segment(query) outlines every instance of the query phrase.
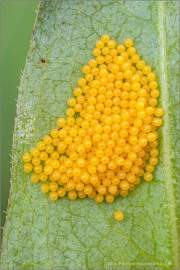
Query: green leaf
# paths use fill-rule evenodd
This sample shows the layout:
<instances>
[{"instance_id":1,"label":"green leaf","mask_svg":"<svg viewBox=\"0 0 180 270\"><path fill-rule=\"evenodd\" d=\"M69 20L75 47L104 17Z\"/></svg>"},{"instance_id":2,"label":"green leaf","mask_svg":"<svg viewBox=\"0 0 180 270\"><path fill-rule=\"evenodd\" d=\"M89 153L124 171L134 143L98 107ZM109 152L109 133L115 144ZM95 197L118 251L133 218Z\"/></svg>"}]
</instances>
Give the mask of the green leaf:
<instances>
[{"instance_id":1,"label":"green leaf","mask_svg":"<svg viewBox=\"0 0 180 270\"><path fill-rule=\"evenodd\" d=\"M11 188L7 219L3 235L2 269L172 269L178 269L178 221L177 217L178 183L178 67L178 38L179 34L178 21L179 1L72 1L62 1L54 0L41 2L32 40L20 86L14 133ZM156 74L160 85L161 95L159 104L165 109L164 124L160 131L160 161L155 173L155 179L149 183L144 181L132 192L125 198L117 198L113 204L103 203L99 205L90 199L70 201L67 197L54 202L40 192L40 185L31 183L28 175L23 172L22 154L30 149L39 140L52 129L56 127L56 119L61 116L65 116L66 101L72 94L72 90L77 84L77 80L81 75L81 68L91 57L91 53L96 40L106 32L119 43L128 37L132 37L139 54L153 69ZM122 210L125 215L124 221L118 222L113 218L114 210Z\"/></svg>"}]
</instances>

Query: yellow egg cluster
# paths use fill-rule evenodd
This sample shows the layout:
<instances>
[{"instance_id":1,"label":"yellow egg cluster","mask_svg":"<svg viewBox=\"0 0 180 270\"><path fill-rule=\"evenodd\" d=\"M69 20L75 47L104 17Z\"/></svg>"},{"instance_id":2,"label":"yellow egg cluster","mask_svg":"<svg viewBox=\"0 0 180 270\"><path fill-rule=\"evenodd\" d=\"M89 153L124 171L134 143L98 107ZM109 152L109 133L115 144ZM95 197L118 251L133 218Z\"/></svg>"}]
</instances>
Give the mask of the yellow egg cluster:
<instances>
[{"instance_id":1,"label":"yellow egg cluster","mask_svg":"<svg viewBox=\"0 0 180 270\"><path fill-rule=\"evenodd\" d=\"M94 58L89 60L88 64L82 67L82 71L84 76L78 80L78 86L74 90L74 96L68 99L68 107L66 111L67 118L58 118L57 125L59 128L51 130L50 135L46 135L43 140L38 142L36 147L31 149L30 153L23 154L24 168L25 173L33 171L31 178L32 182L46 182L41 185L41 190L44 194L50 191L49 195L51 200L55 200L66 195L72 200L78 197L83 198L87 196L100 203L104 200L109 203L113 202L115 196L126 196L130 190L133 190L136 185L140 183L140 177L142 177L147 181L151 181L153 177L154 166L158 163L158 136L157 127L162 125L162 121L160 118L164 113L163 109L157 107L159 93L156 78L150 67L140 57L133 46L133 40L129 38L124 41L124 44L116 44L115 40L110 39L109 35L105 34L96 42L96 46L93 51ZM118 212L115 218L119 219L123 218L122 214Z\"/></svg>"}]
</instances>

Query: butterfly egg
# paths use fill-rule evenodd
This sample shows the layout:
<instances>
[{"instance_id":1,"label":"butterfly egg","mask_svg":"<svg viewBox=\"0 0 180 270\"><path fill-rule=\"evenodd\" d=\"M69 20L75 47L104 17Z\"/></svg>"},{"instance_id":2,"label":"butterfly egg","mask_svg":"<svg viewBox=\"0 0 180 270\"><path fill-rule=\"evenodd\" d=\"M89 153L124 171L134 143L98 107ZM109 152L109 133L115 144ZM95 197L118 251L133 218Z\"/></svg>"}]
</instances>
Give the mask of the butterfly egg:
<instances>
[{"instance_id":1,"label":"butterfly egg","mask_svg":"<svg viewBox=\"0 0 180 270\"><path fill-rule=\"evenodd\" d=\"M116 211L114 214L114 218L119 221L123 220L124 216L122 212L123 211Z\"/></svg>"},{"instance_id":2,"label":"butterfly egg","mask_svg":"<svg viewBox=\"0 0 180 270\"><path fill-rule=\"evenodd\" d=\"M67 195L70 200L89 198L98 203L113 203L116 197L126 197L141 182L141 178L148 182L153 181L153 172L158 162L158 129L162 124L163 108L157 106L160 93L156 76L152 69L138 54L134 45L134 41L130 38L125 39L124 43L118 44L105 33L96 43L92 53L93 57L82 67L83 76L77 80L77 85L73 90L74 95L67 100L66 118L57 118L56 124L59 128L51 130L50 135L46 135L36 146L23 155L24 171L28 173L32 171L31 182L43 182L41 189L42 193L49 193L49 198L54 201ZM113 216L117 220L123 220L123 212L116 211Z\"/></svg>"}]
</instances>

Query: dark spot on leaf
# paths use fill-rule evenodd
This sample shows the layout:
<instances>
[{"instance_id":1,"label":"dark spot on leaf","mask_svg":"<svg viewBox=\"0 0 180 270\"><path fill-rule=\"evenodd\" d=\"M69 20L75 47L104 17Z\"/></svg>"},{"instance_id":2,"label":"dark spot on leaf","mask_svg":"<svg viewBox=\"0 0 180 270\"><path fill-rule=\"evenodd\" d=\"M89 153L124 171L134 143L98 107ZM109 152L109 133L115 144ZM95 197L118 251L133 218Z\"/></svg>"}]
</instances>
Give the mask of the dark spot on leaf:
<instances>
[{"instance_id":1,"label":"dark spot on leaf","mask_svg":"<svg viewBox=\"0 0 180 270\"><path fill-rule=\"evenodd\" d=\"M93 5L93 8L96 9L99 7L97 5Z\"/></svg>"},{"instance_id":2,"label":"dark spot on leaf","mask_svg":"<svg viewBox=\"0 0 180 270\"><path fill-rule=\"evenodd\" d=\"M66 24L63 20L61 24L64 25Z\"/></svg>"},{"instance_id":3,"label":"dark spot on leaf","mask_svg":"<svg viewBox=\"0 0 180 270\"><path fill-rule=\"evenodd\" d=\"M41 59L41 63L46 63L46 60L45 59Z\"/></svg>"}]
</instances>

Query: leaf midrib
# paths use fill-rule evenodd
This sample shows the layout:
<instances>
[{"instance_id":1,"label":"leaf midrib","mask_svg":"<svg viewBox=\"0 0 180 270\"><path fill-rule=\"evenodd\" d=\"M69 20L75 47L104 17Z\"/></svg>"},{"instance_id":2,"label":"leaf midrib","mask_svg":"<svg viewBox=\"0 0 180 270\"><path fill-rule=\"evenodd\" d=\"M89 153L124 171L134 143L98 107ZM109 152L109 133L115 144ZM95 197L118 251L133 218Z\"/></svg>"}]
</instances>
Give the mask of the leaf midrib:
<instances>
[{"instance_id":1,"label":"leaf midrib","mask_svg":"<svg viewBox=\"0 0 180 270\"><path fill-rule=\"evenodd\" d=\"M165 182L167 199L169 203L168 205L171 225L172 237L172 245L174 257L174 265L176 269L179 269L178 249L178 232L176 227L177 223L175 207L175 199L172 178L173 180L172 171L172 165L169 160L169 153L171 153L171 139L168 135L169 131L169 121L170 123L169 115L167 112L167 106L169 97L168 86L167 75L168 77L168 70L166 62L167 56L167 46L166 41L167 37L166 32L166 24L165 20L166 12L166 1L158 1L158 20L159 44L159 52L160 74L160 81L161 89L163 89L163 95L161 100L162 106L165 110L164 119L164 125L162 130L163 134L162 147L163 171Z\"/></svg>"}]
</instances>

